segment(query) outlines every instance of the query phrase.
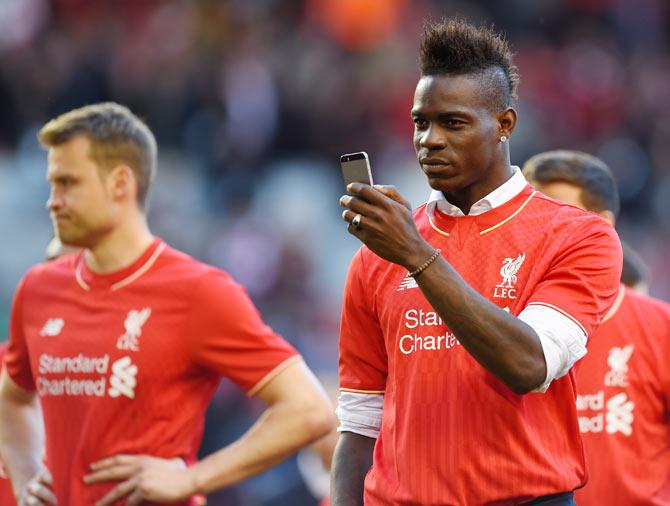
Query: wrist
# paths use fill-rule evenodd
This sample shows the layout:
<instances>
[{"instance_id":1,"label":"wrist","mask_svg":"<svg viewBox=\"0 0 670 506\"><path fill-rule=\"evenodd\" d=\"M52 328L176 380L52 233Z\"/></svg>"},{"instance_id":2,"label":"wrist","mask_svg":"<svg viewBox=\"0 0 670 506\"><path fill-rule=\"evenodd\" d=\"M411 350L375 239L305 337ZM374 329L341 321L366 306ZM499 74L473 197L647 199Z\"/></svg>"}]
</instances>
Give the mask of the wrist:
<instances>
[{"instance_id":1,"label":"wrist","mask_svg":"<svg viewBox=\"0 0 670 506\"><path fill-rule=\"evenodd\" d=\"M429 244L425 243L418 248L414 249L410 252L405 260L402 265L409 273L413 272L423 265L426 260L432 256L436 250Z\"/></svg>"},{"instance_id":2,"label":"wrist","mask_svg":"<svg viewBox=\"0 0 670 506\"><path fill-rule=\"evenodd\" d=\"M202 478L200 477L198 464L196 463L186 469L187 476L187 480L189 491L189 496L201 494L206 494Z\"/></svg>"}]
</instances>

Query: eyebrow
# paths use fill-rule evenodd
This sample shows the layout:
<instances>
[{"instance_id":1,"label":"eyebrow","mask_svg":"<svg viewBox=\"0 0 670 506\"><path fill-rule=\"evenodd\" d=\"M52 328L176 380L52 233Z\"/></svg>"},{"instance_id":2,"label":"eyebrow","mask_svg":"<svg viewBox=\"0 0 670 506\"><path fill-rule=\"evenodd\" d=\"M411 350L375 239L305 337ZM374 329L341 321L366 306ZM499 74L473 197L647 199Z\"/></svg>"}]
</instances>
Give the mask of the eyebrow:
<instances>
[{"instance_id":1,"label":"eyebrow","mask_svg":"<svg viewBox=\"0 0 670 506\"><path fill-rule=\"evenodd\" d=\"M438 120L445 120L457 118L465 118L469 119L471 116L470 114L464 111L460 111L450 111L438 113L436 116ZM417 109L411 109L411 117L415 118L419 117L432 116L429 114L424 114L421 110Z\"/></svg>"}]
</instances>

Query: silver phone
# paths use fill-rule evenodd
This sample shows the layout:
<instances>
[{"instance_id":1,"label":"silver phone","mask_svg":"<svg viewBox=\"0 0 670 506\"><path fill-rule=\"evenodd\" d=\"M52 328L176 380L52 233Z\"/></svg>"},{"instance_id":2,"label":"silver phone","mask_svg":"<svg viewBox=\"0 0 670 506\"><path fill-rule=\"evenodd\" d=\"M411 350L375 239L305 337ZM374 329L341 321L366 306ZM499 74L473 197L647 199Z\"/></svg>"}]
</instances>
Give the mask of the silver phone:
<instances>
[{"instance_id":1,"label":"silver phone","mask_svg":"<svg viewBox=\"0 0 670 506\"><path fill-rule=\"evenodd\" d=\"M372 186L373 182L369 160L367 153L363 152L359 152L355 153L345 154L340 157L340 163L346 188L351 182L358 182L367 184Z\"/></svg>"}]
</instances>

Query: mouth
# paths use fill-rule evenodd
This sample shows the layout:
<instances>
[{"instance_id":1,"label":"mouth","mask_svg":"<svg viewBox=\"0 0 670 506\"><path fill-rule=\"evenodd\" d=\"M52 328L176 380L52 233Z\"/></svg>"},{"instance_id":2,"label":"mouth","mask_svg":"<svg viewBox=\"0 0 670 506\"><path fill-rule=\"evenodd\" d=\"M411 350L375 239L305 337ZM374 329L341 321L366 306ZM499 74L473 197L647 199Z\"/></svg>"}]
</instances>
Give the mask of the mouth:
<instances>
[{"instance_id":1,"label":"mouth","mask_svg":"<svg viewBox=\"0 0 670 506\"><path fill-rule=\"evenodd\" d=\"M444 177L450 175L453 171L452 165L448 162L444 160L440 159L432 158L421 158L420 162L422 169L428 177Z\"/></svg>"}]
</instances>

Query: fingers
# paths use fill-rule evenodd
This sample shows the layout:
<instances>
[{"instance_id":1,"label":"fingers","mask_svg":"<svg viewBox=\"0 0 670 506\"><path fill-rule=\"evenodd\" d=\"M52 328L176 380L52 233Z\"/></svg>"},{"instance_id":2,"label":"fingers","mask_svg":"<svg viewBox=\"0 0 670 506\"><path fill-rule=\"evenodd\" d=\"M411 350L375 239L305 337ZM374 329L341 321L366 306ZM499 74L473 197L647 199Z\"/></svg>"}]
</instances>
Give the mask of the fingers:
<instances>
[{"instance_id":1,"label":"fingers","mask_svg":"<svg viewBox=\"0 0 670 506\"><path fill-rule=\"evenodd\" d=\"M143 456L127 455L121 454L106 458L91 464L91 468L94 472L85 475L83 481L88 484L106 481L118 481L127 479L136 474L141 467Z\"/></svg>"},{"instance_id":2,"label":"fingers","mask_svg":"<svg viewBox=\"0 0 670 506\"><path fill-rule=\"evenodd\" d=\"M96 470L117 465L127 464L131 464L136 463L143 458L142 456L134 455L119 454L114 456L106 458L91 464L91 469Z\"/></svg>"},{"instance_id":3,"label":"fingers","mask_svg":"<svg viewBox=\"0 0 670 506\"><path fill-rule=\"evenodd\" d=\"M350 183L347 187L348 193L352 195L357 196L375 205L382 206L389 203L388 199L392 200L410 209L411 209L411 205L403 198L394 186L390 185L374 185L374 187L361 183Z\"/></svg>"},{"instance_id":4,"label":"fingers","mask_svg":"<svg viewBox=\"0 0 670 506\"><path fill-rule=\"evenodd\" d=\"M141 504L144 498L144 495L140 489L138 488L129 496L126 502L126 506L137 506Z\"/></svg>"},{"instance_id":5,"label":"fingers","mask_svg":"<svg viewBox=\"0 0 670 506\"><path fill-rule=\"evenodd\" d=\"M28 493L27 504L32 505L36 505L49 504L56 505L57 501L53 491L47 486L36 480L29 483L27 490Z\"/></svg>"},{"instance_id":6,"label":"fingers","mask_svg":"<svg viewBox=\"0 0 670 506\"><path fill-rule=\"evenodd\" d=\"M391 185L374 185L374 189L385 195L385 196L406 207L411 210L411 204L401 196L396 187Z\"/></svg>"},{"instance_id":7,"label":"fingers","mask_svg":"<svg viewBox=\"0 0 670 506\"><path fill-rule=\"evenodd\" d=\"M120 499L136 491L137 485L140 478L134 477L120 484L113 489L100 500L96 502L96 506L110 506Z\"/></svg>"},{"instance_id":8,"label":"fingers","mask_svg":"<svg viewBox=\"0 0 670 506\"><path fill-rule=\"evenodd\" d=\"M123 465L118 465L102 468L92 473L85 475L83 481L87 484L96 483L106 481L117 481L129 478L137 472L137 464L121 464Z\"/></svg>"},{"instance_id":9,"label":"fingers","mask_svg":"<svg viewBox=\"0 0 670 506\"><path fill-rule=\"evenodd\" d=\"M44 484L50 487L53 486L53 479L51 474L48 468L43 468L43 470L37 475L37 479L39 482Z\"/></svg>"}]
</instances>

